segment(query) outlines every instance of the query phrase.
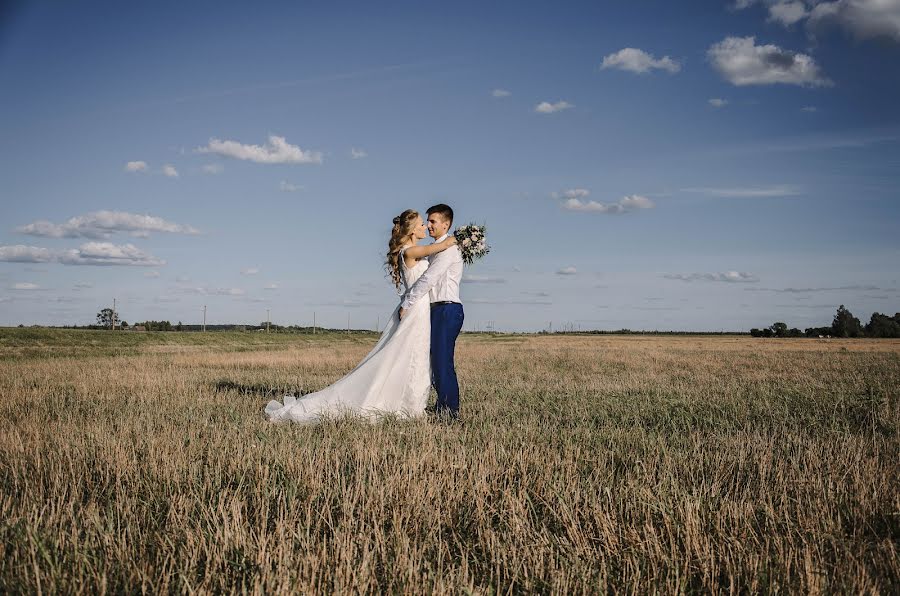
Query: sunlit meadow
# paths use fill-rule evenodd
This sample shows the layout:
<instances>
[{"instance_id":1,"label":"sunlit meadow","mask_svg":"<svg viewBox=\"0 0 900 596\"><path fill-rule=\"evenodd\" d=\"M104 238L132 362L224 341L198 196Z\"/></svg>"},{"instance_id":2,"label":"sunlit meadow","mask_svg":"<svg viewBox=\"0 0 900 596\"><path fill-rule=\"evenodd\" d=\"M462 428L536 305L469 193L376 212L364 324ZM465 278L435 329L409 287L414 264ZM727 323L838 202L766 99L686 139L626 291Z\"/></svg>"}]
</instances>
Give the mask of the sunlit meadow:
<instances>
[{"instance_id":1,"label":"sunlit meadow","mask_svg":"<svg viewBox=\"0 0 900 596\"><path fill-rule=\"evenodd\" d=\"M457 425L389 419L373 425L348 419L311 427L269 424L261 410L270 398L322 388L350 370L376 341L373 335L226 333L124 333L26 330L0 330L0 541L0 591L33 593L162 592L544 592L800 592L897 593L900 572L900 340L769 340L744 337L520 336L464 334L457 348L464 421Z\"/></svg>"}]
</instances>

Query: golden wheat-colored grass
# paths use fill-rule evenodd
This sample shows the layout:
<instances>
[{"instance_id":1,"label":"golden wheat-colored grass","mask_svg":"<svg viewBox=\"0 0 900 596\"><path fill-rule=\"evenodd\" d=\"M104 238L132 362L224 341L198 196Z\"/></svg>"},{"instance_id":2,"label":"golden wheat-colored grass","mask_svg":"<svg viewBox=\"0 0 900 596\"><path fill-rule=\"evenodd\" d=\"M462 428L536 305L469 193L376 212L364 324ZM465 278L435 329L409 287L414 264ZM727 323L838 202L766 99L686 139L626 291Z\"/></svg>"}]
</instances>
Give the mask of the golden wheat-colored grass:
<instances>
[{"instance_id":1,"label":"golden wheat-colored grass","mask_svg":"<svg viewBox=\"0 0 900 596\"><path fill-rule=\"evenodd\" d=\"M313 427L269 425L260 413L267 400L286 391L312 391L331 383L355 365L374 343L374 336L266 336L247 334L142 334L139 339L101 332L38 332L0 331L0 532L5 551L0 564L0 592L481 592L796 592L895 593L900 587L900 435L900 342L889 340L764 340L741 337L463 336L457 349L465 424L445 426L424 421L385 420L374 425L344 419Z\"/></svg>"}]
</instances>

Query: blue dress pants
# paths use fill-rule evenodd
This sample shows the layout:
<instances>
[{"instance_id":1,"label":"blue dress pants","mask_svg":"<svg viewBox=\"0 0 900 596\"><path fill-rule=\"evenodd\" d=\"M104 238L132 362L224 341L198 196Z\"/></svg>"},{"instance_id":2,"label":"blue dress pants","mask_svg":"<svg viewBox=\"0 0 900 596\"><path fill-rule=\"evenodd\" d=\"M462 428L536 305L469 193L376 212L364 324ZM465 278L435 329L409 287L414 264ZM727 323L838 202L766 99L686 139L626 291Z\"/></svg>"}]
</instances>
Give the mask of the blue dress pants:
<instances>
[{"instance_id":1,"label":"blue dress pants","mask_svg":"<svg viewBox=\"0 0 900 596\"><path fill-rule=\"evenodd\" d=\"M462 329L464 317L463 306L457 303L435 305L431 309L431 359L432 383L437 393L435 412L441 414L457 415L459 410L459 387L454 362L455 342Z\"/></svg>"}]
</instances>

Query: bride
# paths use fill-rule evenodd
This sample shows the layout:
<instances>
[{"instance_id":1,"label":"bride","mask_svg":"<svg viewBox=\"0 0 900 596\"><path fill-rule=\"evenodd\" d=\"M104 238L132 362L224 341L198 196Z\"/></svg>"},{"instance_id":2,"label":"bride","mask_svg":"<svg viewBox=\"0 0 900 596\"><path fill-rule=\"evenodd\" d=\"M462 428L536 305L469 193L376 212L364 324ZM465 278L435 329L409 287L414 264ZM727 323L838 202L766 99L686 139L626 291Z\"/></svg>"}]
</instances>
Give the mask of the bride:
<instances>
[{"instance_id":1,"label":"bride","mask_svg":"<svg viewBox=\"0 0 900 596\"><path fill-rule=\"evenodd\" d=\"M420 300L399 319L399 306L395 309L380 339L370 353L348 374L327 388L298 399L286 395L283 403L273 400L266 406L265 412L270 421L319 422L322 418L351 414L374 420L381 414L391 413L406 417L423 416L430 390L430 309L428 300ZM426 237L425 224L417 211L408 209L393 219L393 226L387 254L386 267L398 292L409 289L429 266L424 257L443 251L457 242L451 233L445 241L419 247L418 242Z\"/></svg>"}]
</instances>

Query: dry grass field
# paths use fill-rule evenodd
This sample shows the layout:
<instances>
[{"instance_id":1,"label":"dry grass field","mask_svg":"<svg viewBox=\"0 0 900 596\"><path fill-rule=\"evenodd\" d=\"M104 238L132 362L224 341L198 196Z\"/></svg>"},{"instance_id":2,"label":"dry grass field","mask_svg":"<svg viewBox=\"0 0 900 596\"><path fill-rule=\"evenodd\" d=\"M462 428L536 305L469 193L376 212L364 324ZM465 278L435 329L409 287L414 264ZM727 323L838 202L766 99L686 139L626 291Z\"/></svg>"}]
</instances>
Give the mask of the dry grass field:
<instances>
[{"instance_id":1,"label":"dry grass field","mask_svg":"<svg viewBox=\"0 0 900 596\"><path fill-rule=\"evenodd\" d=\"M900 590L900 340L756 340L745 337L517 336L463 335L457 348L465 424L446 426L424 421L385 420L375 425L346 420L310 427L268 424L260 413L267 400L290 390L318 390L346 373L374 345L374 336L318 336L241 333L136 334L77 331L0 330L0 542L0 593L184 592L573 593L783 592L896 593Z\"/></svg>"}]
</instances>

